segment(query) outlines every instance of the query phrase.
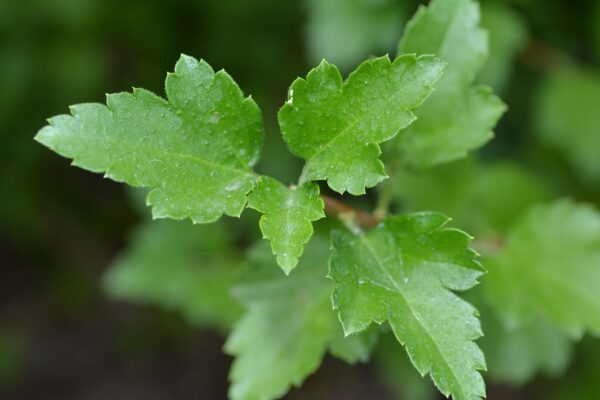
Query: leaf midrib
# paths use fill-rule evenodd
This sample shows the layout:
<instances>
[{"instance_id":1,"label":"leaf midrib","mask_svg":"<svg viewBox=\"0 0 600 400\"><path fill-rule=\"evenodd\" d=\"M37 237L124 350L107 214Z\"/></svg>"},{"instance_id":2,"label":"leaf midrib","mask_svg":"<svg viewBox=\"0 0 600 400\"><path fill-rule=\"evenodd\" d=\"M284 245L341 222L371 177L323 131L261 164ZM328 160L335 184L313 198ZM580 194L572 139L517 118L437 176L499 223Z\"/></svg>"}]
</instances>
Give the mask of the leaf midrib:
<instances>
[{"instance_id":1,"label":"leaf midrib","mask_svg":"<svg viewBox=\"0 0 600 400\"><path fill-rule=\"evenodd\" d=\"M153 152L163 156L167 159L171 157L187 160L191 160L197 163L206 165L214 169L218 168L235 173L241 176L252 177L253 175L251 171L239 169L239 168L229 166L193 156L189 154L171 152L159 149L153 146L141 145L135 145L127 141L120 141L110 137L106 136L101 139L96 138L92 138L92 142L94 139L100 143L107 141L117 146L127 147L128 149L137 150L141 148L147 149L149 154ZM107 171L110 167L106 167Z\"/></svg>"},{"instance_id":2,"label":"leaf midrib","mask_svg":"<svg viewBox=\"0 0 600 400\"><path fill-rule=\"evenodd\" d=\"M416 320L422 328L427 334L429 338L450 372L456 384L460 389L463 396L467 397L460 381L455 374L450 364L431 333L421 319L420 314L414 310L411 304L402 292L396 281L386 268L368 240L365 235L360 235L359 238L372 256L376 264L384 274L385 276L396 290L396 291L410 310ZM428 372L431 374L431 370Z\"/></svg>"},{"instance_id":3,"label":"leaf midrib","mask_svg":"<svg viewBox=\"0 0 600 400\"><path fill-rule=\"evenodd\" d=\"M310 163L326 150L329 146L339 138L346 135L347 131L351 128L355 126L367 113L362 113L358 116L338 133L331 138L313 154L307 162ZM379 104L386 104L396 97L399 97L401 91L392 91L392 94L386 97L386 99ZM402 81L407 71L408 70L404 69L398 79L398 80ZM344 94L344 89L348 84L348 80L342 84L342 97ZM410 112L410 108L405 107L401 110L405 112ZM399 127L392 137L399 133L398 132L403 128ZM394 63L390 61L389 67L394 68ZM369 143L377 143L375 142L366 142ZM372 108L368 111L372 112ZM407 126L411 124L409 123Z\"/></svg>"}]
</instances>

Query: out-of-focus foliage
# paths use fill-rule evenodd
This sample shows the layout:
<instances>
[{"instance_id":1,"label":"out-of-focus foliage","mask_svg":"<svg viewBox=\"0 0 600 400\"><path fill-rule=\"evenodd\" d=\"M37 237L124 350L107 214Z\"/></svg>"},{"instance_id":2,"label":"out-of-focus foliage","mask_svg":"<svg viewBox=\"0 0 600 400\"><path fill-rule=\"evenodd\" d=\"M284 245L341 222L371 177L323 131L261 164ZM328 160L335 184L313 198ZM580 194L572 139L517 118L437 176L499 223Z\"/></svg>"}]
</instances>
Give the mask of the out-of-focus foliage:
<instances>
[{"instance_id":1,"label":"out-of-focus foliage","mask_svg":"<svg viewBox=\"0 0 600 400\"><path fill-rule=\"evenodd\" d=\"M499 321L492 310L481 302L477 303L482 316L482 323L485 335L479 342L486 356L489 377L495 381L515 385L522 385L539 373L557 377L565 371L571 359L573 345L565 335L556 327L542 319L534 319L518 327L509 328Z\"/></svg>"},{"instance_id":2,"label":"out-of-focus foliage","mask_svg":"<svg viewBox=\"0 0 600 400\"><path fill-rule=\"evenodd\" d=\"M434 0L425 8L421 7L409 22L398 47L399 53L435 54L449 64L431 97L416 112L417 120L391 143L393 160L414 169L431 167L457 160L466 156L469 151L475 150L487 143L493 136L492 130L505 110L505 106L499 98L494 95L489 87L481 85L473 85L476 75L486 62L489 47L487 32L480 27L480 11L478 2L467 0Z\"/></svg>"},{"instance_id":3,"label":"out-of-focus foliage","mask_svg":"<svg viewBox=\"0 0 600 400\"><path fill-rule=\"evenodd\" d=\"M490 163L484 163L474 158L469 159L424 171L401 171L393 177L393 189L396 197L405 211L438 210L448 215L452 215L459 227L478 234L496 234L504 232L510 227L514 218L524 212L531 205L551 199L549 191L535 175L518 164L506 161ZM518 192L519 196L505 196L510 191Z\"/></svg>"},{"instance_id":4,"label":"out-of-focus foliage","mask_svg":"<svg viewBox=\"0 0 600 400\"><path fill-rule=\"evenodd\" d=\"M486 259L490 272L486 283L487 297L505 319L508 325L514 327L539 316L547 319L576 337L580 337L585 332L600 334L600 299L597 289L600 284L600 213L589 205L560 200L546 205L533 207L513 226L504 239L503 248L495 255Z\"/></svg>"},{"instance_id":5,"label":"out-of-focus foliage","mask_svg":"<svg viewBox=\"0 0 600 400\"><path fill-rule=\"evenodd\" d=\"M384 53L394 46L400 36L407 14L407 7L405 2L396 0L306 0L308 11L308 21L306 27L307 44L309 61L314 64L318 63L324 58L343 69L347 70L362 61L367 55Z\"/></svg>"},{"instance_id":6,"label":"out-of-focus foliage","mask_svg":"<svg viewBox=\"0 0 600 400\"><path fill-rule=\"evenodd\" d=\"M538 106L535 117L537 131L542 141L563 155L576 171L579 176L591 184L597 184L600 180L600 159L598 152L600 145L600 115L598 111L600 103L600 71L570 70L561 70L551 74L544 83L538 95Z\"/></svg>"},{"instance_id":7,"label":"out-of-focus foliage","mask_svg":"<svg viewBox=\"0 0 600 400\"><path fill-rule=\"evenodd\" d=\"M232 246L232 241L222 224L214 225L210 230L205 226L193 225L187 221L158 220L146 222L137 228L126 252L119 257L104 277L105 290L112 298L144 304L153 304L180 312L193 324L202 327L214 327L226 331L241 314L241 309L230 295L230 287L238 278L240 270L238 266L240 257Z\"/></svg>"},{"instance_id":8,"label":"out-of-focus foliage","mask_svg":"<svg viewBox=\"0 0 600 400\"><path fill-rule=\"evenodd\" d=\"M528 36L527 28L520 14L510 8L493 3L485 2L482 6L482 15L481 24L488 31L489 37L489 56L486 63L478 75L478 80L489 85L498 92L503 92L513 72L515 59L527 44Z\"/></svg>"},{"instance_id":9,"label":"out-of-focus foliage","mask_svg":"<svg viewBox=\"0 0 600 400\"><path fill-rule=\"evenodd\" d=\"M227 341L225 348L229 354L236 356L230 375L232 383L229 393L232 399L268 399L280 397L288 391L290 386L299 386L307 376L317 369L328 348L337 356L349 362L366 361L374 341L372 336L362 335L345 338L331 305L331 281L326 279L329 250L327 239L317 235L306 248L306 253L295 270L288 277L280 273L265 243L260 243L250 253L244 277L231 288L234 295L246 309L246 313L237 323Z\"/></svg>"}]
</instances>

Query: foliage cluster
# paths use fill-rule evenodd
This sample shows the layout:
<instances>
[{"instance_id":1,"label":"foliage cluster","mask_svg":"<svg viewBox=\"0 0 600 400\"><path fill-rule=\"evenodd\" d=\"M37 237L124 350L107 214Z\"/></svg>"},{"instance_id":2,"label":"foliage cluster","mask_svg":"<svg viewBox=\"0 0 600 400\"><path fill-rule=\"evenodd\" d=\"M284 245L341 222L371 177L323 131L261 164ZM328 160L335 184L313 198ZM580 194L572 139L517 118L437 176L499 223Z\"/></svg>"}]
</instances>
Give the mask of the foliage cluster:
<instances>
[{"instance_id":1,"label":"foliage cluster","mask_svg":"<svg viewBox=\"0 0 600 400\"><path fill-rule=\"evenodd\" d=\"M54 116L35 138L76 165L128 185L150 189L146 199L154 218L172 219L142 223L128 249L105 276L105 287L112 296L180 310L192 323L229 332L225 351L235 357L231 374L231 399L269 399L281 397L318 368L326 352L351 363L368 361L372 355L385 376L393 369L413 380L398 349L403 346L413 367L422 375L428 374L439 391L458 400L486 397L482 370L491 381L522 384L539 373L556 374L568 368L574 344L586 334L600 333L600 214L591 204L567 198L570 194L592 200L599 189L600 164L597 105L600 101L600 81L596 72L585 70L547 49L527 61L535 67L545 58L545 78L538 95L532 129L538 145L550 150L540 156L534 149L525 149L525 163L473 154L492 139L494 127L508 109L491 88L505 94L515 59L526 46L529 34L518 16L499 4L481 9L474 0L434 0L407 23L395 58L375 57L360 64L344 79L338 67L326 61L292 83L278 118L281 135L290 152L305 161L297 182L291 183L257 171L265 130L259 105L244 94L229 74L188 56L182 56L166 80L166 100L143 88L107 96L106 104L91 103L72 106L70 115ZM338 26L324 26L337 6L350 12L352 5L314 2L309 34L322 47ZM256 218L243 212L246 207L258 211L263 238L242 255L235 241L240 231L251 230ZM559 159L568 175L553 175L578 187L559 190L538 172L548 161L537 157ZM371 24L381 24L381 39L365 39L365 43L383 47L397 25L375 15L357 26L372 34ZM339 53L340 68L345 71L357 60L354 54ZM378 12L388 8L403 16L402 7L385 1ZM428 389L416 389L415 396L432 396ZM371 50L357 45L356 54ZM313 45L314 53L329 51Z\"/></svg>"}]
</instances>

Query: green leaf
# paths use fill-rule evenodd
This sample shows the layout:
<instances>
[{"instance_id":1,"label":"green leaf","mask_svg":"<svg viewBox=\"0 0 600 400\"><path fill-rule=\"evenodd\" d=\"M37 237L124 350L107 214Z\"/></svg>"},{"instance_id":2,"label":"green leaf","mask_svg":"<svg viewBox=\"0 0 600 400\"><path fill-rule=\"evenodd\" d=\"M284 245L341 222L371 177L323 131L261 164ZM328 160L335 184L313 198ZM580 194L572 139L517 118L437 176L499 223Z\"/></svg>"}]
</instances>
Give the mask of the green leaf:
<instances>
[{"instance_id":1,"label":"green leaf","mask_svg":"<svg viewBox=\"0 0 600 400\"><path fill-rule=\"evenodd\" d=\"M371 338L348 338L349 343L339 343L345 340L335 313L331 305L331 282L326 278L329 250L327 241L323 237L315 236L307 246L299 267L288 276L283 275L274 268L274 260L265 242L255 247L249 256L248 272L244 279L233 288L233 294L247 309L246 314L236 325L225 346L226 352L236 357L230 373L230 398L234 400L262 400L279 398L285 394L292 385L299 386L306 377L317 369L329 346L340 356L348 361L361 361L367 358Z\"/></svg>"},{"instance_id":2,"label":"green leaf","mask_svg":"<svg viewBox=\"0 0 600 400\"><path fill-rule=\"evenodd\" d=\"M600 75L589 71L579 70L566 70L553 73L541 88L535 120L539 137L548 145L563 154L578 174L592 184L596 184L600 179L600 137L599 133L600 115L597 108L600 103Z\"/></svg>"},{"instance_id":3,"label":"green leaf","mask_svg":"<svg viewBox=\"0 0 600 400\"><path fill-rule=\"evenodd\" d=\"M477 180L473 183L475 194L470 204L471 210L476 210L480 212L485 222L479 227L480 231L503 233L510 229L513 222L527 212L531 206L542 203L551 199L552 195L542 179L529 170L522 164L514 162L504 161L490 164L485 164L478 168ZM506 195L511 193L518 193L518 195Z\"/></svg>"},{"instance_id":4,"label":"green leaf","mask_svg":"<svg viewBox=\"0 0 600 400\"><path fill-rule=\"evenodd\" d=\"M479 343L485 354L489 369L488 374L494 382L521 385L529 381L539 372L552 376L558 376L565 371L571 359L572 343L561 331L548 322L541 320L535 320L514 329L509 329L501 324L495 317L493 313L486 313L482 312L483 329L486 333Z\"/></svg>"},{"instance_id":5,"label":"green leaf","mask_svg":"<svg viewBox=\"0 0 600 400\"><path fill-rule=\"evenodd\" d=\"M452 216L457 225L465 229L474 225L478 225L481 218L477 208L478 204L474 204L476 184L478 175L485 167L473 158L467 158L446 165L420 170L401 168L397 170L384 185L388 185L395 201L402 205L403 211L410 212L433 210Z\"/></svg>"},{"instance_id":6,"label":"green leaf","mask_svg":"<svg viewBox=\"0 0 600 400\"><path fill-rule=\"evenodd\" d=\"M318 185L308 182L297 187L287 188L282 184L274 179L267 177L261 177L256 187L249 197L248 206L264 214L260 220L260 227L265 239L271 240L272 252L277 255L277 261L285 273L289 274L296 265L303 251L304 244L308 242L313 233L312 222L325 216L323 211L324 205L319 193Z\"/></svg>"},{"instance_id":7,"label":"green leaf","mask_svg":"<svg viewBox=\"0 0 600 400\"><path fill-rule=\"evenodd\" d=\"M399 170L390 179L389 183L396 199L409 212L427 210L435 210L452 216L456 226L480 234L499 234L509 229L513 221L526 211L534 204L546 201L551 198L549 191L538 177L519 164L507 161L490 163L482 163L470 157L453 163L424 170L411 171L407 170ZM506 193L519 193L519 196L507 196Z\"/></svg>"},{"instance_id":8,"label":"green leaf","mask_svg":"<svg viewBox=\"0 0 600 400\"><path fill-rule=\"evenodd\" d=\"M193 325L213 327L226 331L241 314L241 309L229 293L230 286L239 276L238 260L231 251L226 232L221 225L201 226L181 221L162 220L145 222L136 229L126 252L119 257L105 274L103 280L105 289L112 298L143 304L151 304L182 313Z\"/></svg>"},{"instance_id":9,"label":"green leaf","mask_svg":"<svg viewBox=\"0 0 600 400\"><path fill-rule=\"evenodd\" d=\"M503 250L485 261L490 271L489 278L483 286L488 300L502 316L508 326L518 326L539 316L547 319L577 337L585 331L600 334L600 248L600 213L591 206L562 200L550 204L535 206L508 233Z\"/></svg>"},{"instance_id":10,"label":"green leaf","mask_svg":"<svg viewBox=\"0 0 600 400\"><path fill-rule=\"evenodd\" d=\"M393 48L401 33L403 22L407 19L405 3L392 0L308 0L308 18L306 30L308 57L315 64L325 58L343 70L356 66L361 61L371 54L383 54Z\"/></svg>"},{"instance_id":11,"label":"green leaf","mask_svg":"<svg viewBox=\"0 0 600 400\"><path fill-rule=\"evenodd\" d=\"M306 79L297 79L290 88L288 100L278 114L283 136L292 153L306 160L301 181L326 180L332 189L341 193L347 191L354 195L365 194L365 187L372 187L386 177L383 164L379 159L381 151L378 144L390 139L414 121L415 117L411 110L419 106L432 91L432 87L442 74L443 63L431 56L420 56L409 55L399 57L392 63L387 56L366 61L344 81L336 67L324 61L316 68L309 72Z\"/></svg>"},{"instance_id":12,"label":"green leaf","mask_svg":"<svg viewBox=\"0 0 600 400\"><path fill-rule=\"evenodd\" d=\"M479 26L480 20L479 4L472 0L433 0L427 7L421 6L409 22L399 45L399 53L435 54L445 60L449 65L439 86L445 87L465 87L472 83L478 70L484 65L488 54L488 33Z\"/></svg>"},{"instance_id":13,"label":"green leaf","mask_svg":"<svg viewBox=\"0 0 600 400\"><path fill-rule=\"evenodd\" d=\"M574 346L569 337L558 328L543 318L536 318L519 326L508 326L502 321L497 311L487 303L484 294L485 286L494 278L494 274L487 274L482 281L481 285L467 294L466 299L474 305L481 312L481 322L485 334L478 342L485 355L488 368L487 375L492 382L515 386L524 384L541 374L548 376L555 377L565 372L571 360Z\"/></svg>"},{"instance_id":14,"label":"green leaf","mask_svg":"<svg viewBox=\"0 0 600 400\"><path fill-rule=\"evenodd\" d=\"M215 73L207 63L183 55L176 65L174 74L167 75L166 85L167 101L146 90L134 88L133 93L108 94L106 106L99 104L79 104L71 107L71 116L63 115L51 118L48 125L37 134L36 140L62 155L73 159L73 164L94 172L104 172L106 177L132 185L153 188L146 201L153 206L153 217L190 218L195 222L205 223L216 221L223 213L238 217L246 205L246 196L252 189L255 178L251 169L258 159L263 137L262 121L259 109L251 98L244 98L240 89L225 71Z\"/></svg>"},{"instance_id":15,"label":"green leaf","mask_svg":"<svg viewBox=\"0 0 600 400\"><path fill-rule=\"evenodd\" d=\"M478 81L489 85L497 91L503 91L512 74L515 58L525 47L529 38L527 27L522 16L506 5L485 3L483 6L482 13L481 25L489 31L490 41L489 45L490 49L489 57L485 65L478 75Z\"/></svg>"},{"instance_id":16,"label":"green leaf","mask_svg":"<svg viewBox=\"0 0 600 400\"><path fill-rule=\"evenodd\" d=\"M492 129L507 107L498 99L487 86L471 86L476 74L481 68L486 60L488 48L486 32L479 27L479 8L477 3L471 0L433 0L428 7L421 7L409 23L399 46L399 53L435 54L449 64L443 77L436 86L436 91L415 113L418 119L392 143L393 156L409 167L416 168L424 168L452 161L466 156L469 151L479 148L493 137Z\"/></svg>"},{"instance_id":17,"label":"green leaf","mask_svg":"<svg viewBox=\"0 0 600 400\"><path fill-rule=\"evenodd\" d=\"M332 231L332 254L330 262L330 275L335 282L333 299L346 335L365 330L373 322L381 323L388 321L397 338L405 347L414 365L422 375L429 373L441 392L457 400L476 399L485 395L484 381L478 371L486 368L483 354L474 342L482 333L475 308L454 294L451 290L465 290L475 285L483 270L475 258L476 254L468 248L470 238L463 232L446 227L448 218L440 214L424 212L391 218L367 234L355 234L345 231Z\"/></svg>"}]
</instances>

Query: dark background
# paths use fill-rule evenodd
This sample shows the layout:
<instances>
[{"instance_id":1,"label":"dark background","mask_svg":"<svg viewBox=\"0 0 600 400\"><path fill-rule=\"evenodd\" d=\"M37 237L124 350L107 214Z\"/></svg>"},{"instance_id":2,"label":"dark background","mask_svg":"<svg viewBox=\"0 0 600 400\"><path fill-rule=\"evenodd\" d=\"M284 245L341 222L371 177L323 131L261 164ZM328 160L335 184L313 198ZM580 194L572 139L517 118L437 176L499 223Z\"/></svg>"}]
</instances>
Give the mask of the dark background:
<instances>
[{"instance_id":1,"label":"dark background","mask_svg":"<svg viewBox=\"0 0 600 400\"><path fill-rule=\"evenodd\" d=\"M98 278L124 246L129 233L141 218L123 186L77 168L33 141L36 131L45 124L45 118L66 112L69 104L104 100L104 94L143 87L162 94L164 78L182 52L206 60L216 69L226 68L247 94L251 94L262 108L267 132L265 158L271 160L258 168L285 180L298 173L300 166L285 153L275 125L276 111L285 100L288 86L297 76L304 75L319 57L307 45L308 2L273 0L229 0L225 1L187 0L0 0L0 398L14 400L51 399L225 399L229 358L221 353L223 339L216 333L192 328L176 313L109 300L101 290ZM594 44L594 1L516 0L508 3L524 16L532 35L586 65L598 65ZM328 357L320 370L299 390L293 390L287 399L390 399L395 397L369 366L351 367ZM530 137L531 90L538 81L538 71L526 62L517 61L513 78L502 96L512 109L500 124L498 139L483 152L489 156L522 157ZM538 389L554 383L539 380L520 390L491 387L489 399L530 399ZM410 16L416 7L417 1L400 1ZM381 54L394 49L378 44L370 51ZM590 198L590 193L581 190L576 196Z\"/></svg>"}]
</instances>

